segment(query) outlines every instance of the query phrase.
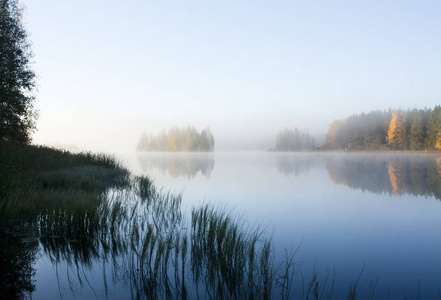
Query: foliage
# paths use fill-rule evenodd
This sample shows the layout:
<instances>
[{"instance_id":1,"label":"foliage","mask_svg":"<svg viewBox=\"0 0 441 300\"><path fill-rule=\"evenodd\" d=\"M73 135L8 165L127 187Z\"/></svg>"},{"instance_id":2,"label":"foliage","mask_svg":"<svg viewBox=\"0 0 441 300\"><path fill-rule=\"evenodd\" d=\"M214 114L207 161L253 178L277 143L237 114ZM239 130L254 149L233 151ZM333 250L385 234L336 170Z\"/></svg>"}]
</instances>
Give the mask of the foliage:
<instances>
[{"instance_id":1,"label":"foliage","mask_svg":"<svg viewBox=\"0 0 441 300\"><path fill-rule=\"evenodd\" d=\"M424 145L425 147L424 141L426 134L426 128L425 124L427 123L428 115L427 111L414 109L410 115L411 119L409 123L410 123L410 142L409 146L411 150L424 150Z\"/></svg>"},{"instance_id":2,"label":"foliage","mask_svg":"<svg viewBox=\"0 0 441 300\"><path fill-rule=\"evenodd\" d=\"M416 109L404 111L402 110L375 111L365 114L354 115L342 120L337 120L332 123L329 128L326 137L326 144L323 149L371 150L437 150L441 149L441 109L439 105L432 109Z\"/></svg>"},{"instance_id":3,"label":"foliage","mask_svg":"<svg viewBox=\"0 0 441 300\"><path fill-rule=\"evenodd\" d=\"M406 126L405 124L406 120L404 112L401 110L397 110L392 113L392 117L390 123L387 137L387 141L389 145L392 149L406 149Z\"/></svg>"},{"instance_id":4,"label":"foliage","mask_svg":"<svg viewBox=\"0 0 441 300\"><path fill-rule=\"evenodd\" d=\"M427 134L425 142L426 142L427 146L432 148L433 149L441 149L440 141L441 139L441 107L437 106L429 115L426 126L427 128Z\"/></svg>"},{"instance_id":5,"label":"foliage","mask_svg":"<svg viewBox=\"0 0 441 300\"><path fill-rule=\"evenodd\" d=\"M274 151L298 151L313 150L315 147L315 143L314 139L309 134L307 130L303 132L297 128L291 129L285 127L283 130L280 130L275 139L275 146Z\"/></svg>"},{"instance_id":6,"label":"foliage","mask_svg":"<svg viewBox=\"0 0 441 300\"><path fill-rule=\"evenodd\" d=\"M20 6L17 0L0 0L0 141L11 141L21 143L29 143L31 134L35 128L35 122L38 114L34 108L34 99L33 92L36 86L34 73L30 66L31 62L32 54L28 40L28 35L24 27L22 14L23 10Z\"/></svg>"},{"instance_id":7,"label":"foliage","mask_svg":"<svg viewBox=\"0 0 441 300\"><path fill-rule=\"evenodd\" d=\"M187 128L182 129L175 127L171 128L166 134L165 130L156 136L144 134L141 137L137 147L137 151L157 151L176 152L180 151L189 152L210 152L214 151L215 141L213 136L209 127L203 129L200 133L193 127L188 126Z\"/></svg>"}]
</instances>

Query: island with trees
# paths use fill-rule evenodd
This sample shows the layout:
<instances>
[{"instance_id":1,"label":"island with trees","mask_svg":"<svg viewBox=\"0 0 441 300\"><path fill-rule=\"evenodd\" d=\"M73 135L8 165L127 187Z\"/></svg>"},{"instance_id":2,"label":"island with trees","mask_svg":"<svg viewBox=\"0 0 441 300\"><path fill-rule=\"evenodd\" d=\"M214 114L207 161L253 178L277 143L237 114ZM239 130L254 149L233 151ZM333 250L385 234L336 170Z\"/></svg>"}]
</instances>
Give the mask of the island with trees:
<instances>
[{"instance_id":1,"label":"island with trees","mask_svg":"<svg viewBox=\"0 0 441 300\"><path fill-rule=\"evenodd\" d=\"M326 136L326 144L320 149L327 150L413 150L417 151L436 150L441 150L441 107L436 105L433 109L427 108L423 109L401 110L376 111L354 115L344 119L334 121L330 126Z\"/></svg>"},{"instance_id":2,"label":"island with trees","mask_svg":"<svg viewBox=\"0 0 441 300\"><path fill-rule=\"evenodd\" d=\"M285 127L284 129L279 131L275 138L275 145L274 149L270 149L270 151L287 152L311 151L315 149L315 142L314 138L310 136L310 135L306 129L302 131L296 127L292 129Z\"/></svg>"},{"instance_id":3,"label":"island with trees","mask_svg":"<svg viewBox=\"0 0 441 300\"><path fill-rule=\"evenodd\" d=\"M187 128L182 128L174 127L168 130L168 133L164 130L157 136L145 133L141 137L137 147L137 151L154 152L213 152L214 150L215 142L214 137L209 127L204 129L199 133L193 126L187 126Z\"/></svg>"}]
</instances>

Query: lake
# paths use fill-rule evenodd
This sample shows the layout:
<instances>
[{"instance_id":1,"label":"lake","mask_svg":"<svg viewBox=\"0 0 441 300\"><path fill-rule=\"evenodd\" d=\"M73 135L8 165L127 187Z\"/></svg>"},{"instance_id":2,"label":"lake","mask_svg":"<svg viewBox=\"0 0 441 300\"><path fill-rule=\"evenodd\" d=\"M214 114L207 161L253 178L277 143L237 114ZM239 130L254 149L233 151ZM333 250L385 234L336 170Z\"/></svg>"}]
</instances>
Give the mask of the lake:
<instances>
[{"instance_id":1,"label":"lake","mask_svg":"<svg viewBox=\"0 0 441 300\"><path fill-rule=\"evenodd\" d=\"M121 155L125 165L136 175L147 175L153 179L156 187L164 187L161 192L182 195L181 209L184 219L190 220L192 209L207 205L234 213L249 230L257 228L264 230L263 236L270 238L274 249L274 261L282 261L286 253L292 254L294 269L291 294L296 300L308 293L309 283L313 282L312 291L317 285L319 297L326 298L332 288L333 299L342 299L347 295L350 285L357 283L357 295L363 299L370 297L387 298L419 297L424 299L437 298L441 287L441 238L438 231L441 227L441 156L433 155L345 153L232 153L203 154L141 153ZM40 241L36 247L34 283L37 289L32 295L32 299L66 298L142 298L142 294L133 294L133 284L128 273L118 272L126 262L121 256L110 256L101 260L88 253L79 251L73 256L64 255L63 249L54 249ZM276 282L272 297L281 297ZM188 294L195 296L193 288L188 286ZM203 295L203 285L198 290Z\"/></svg>"}]
</instances>

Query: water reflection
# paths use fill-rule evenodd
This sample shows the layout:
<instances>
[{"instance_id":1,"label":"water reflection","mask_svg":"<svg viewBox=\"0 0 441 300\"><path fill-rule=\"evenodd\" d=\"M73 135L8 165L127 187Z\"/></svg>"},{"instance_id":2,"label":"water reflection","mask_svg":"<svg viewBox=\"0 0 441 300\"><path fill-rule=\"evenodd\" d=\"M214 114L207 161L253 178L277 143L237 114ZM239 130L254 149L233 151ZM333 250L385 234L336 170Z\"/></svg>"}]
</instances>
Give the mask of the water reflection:
<instances>
[{"instance_id":1,"label":"water reflection","mask_svg":"<svg viewBox=\"0 0 441 300\"><path fill-rule=\"evenodd\" d=\"M334 183L345 185L351 188L377 193L388 193L392 195L398 195L409 194L417 196L432 196L439 200L441 199L441 157L434 155L378 155L356 154L355 155L335 156L327 159L327 168L330 178Z\"/></svg>"},{"instance_id":2,"label":"water reflection","mask_svg":"<svg viewBox=\"0 0 441 300\"><path fill-rule=\"evenodd\" d=\"M280 174L287 176L294 176L296 177L302 174L308 174L308 172L315 164L317 157L311 155L307 153L305 154L291 154L288 153L284 154L277 154L275 157L275 163L276 167Z\"/></svg>"},{"instance_id":3,"label":"water reflection","mask_svg":"<svg viewBox=\"0 0 441 300\"><path fill-rule=\"evenodd\" d=\"M129 295L133 299L152 299L178 297L183 299L196 297L226 299L240 298L245 295L249 298L270 298L275 284L276 265L274 261L272 244L262 236L261 229L248 226L240 217L229 211L209 205L193 208L190 223L186 219L181 208L182 197L157 189L149 179L144 177L125 178L129 182L123 186L116 186L102 193L89 194L86 202L80 196L63 205L48 205L46 209L23 205L19 206L6 202L1 212L1 222L8 222L20 216L21 228L33 242L24 247L21 240L11 242L8 247L2 247L2 261L7 261L9 265L2 266L2 276L8 277L1 284L14 285L8 290L2 289L2 296L15 298L35 291L32 279L35 272L32 266L35 262L37 251L48 258L54 268L58 284L58 297L84 295L104 295L111 298L116 297L113 293L117 285L122 287L124 299ZM101 277L94 273L99 269L103 270ZM14 231L10 236L18 236L18 231ZM101 285L104 290L98 290Z\"/></svg>"},{"instance_id":4,"label":"water reflection","mask_svg":"<svg viewBox=\"0 0 441 300\"><path fill-rule=\"evenodd\" d=\"M167 153L147 154L139 153L137 156L140 167L144 173L153 169L157 169L164 174L168 173L169 177L175 178L183 176L190 180L195 177L199 172L209 179L214 167L215 162L213 153L180 153L176 154L172 153Z\"/></svg>"},{"instance_id":5,"label":"water reflection","mask_svg":"<svg viewBox=\"0 0 441 300\"><path fill-rule=\"evenodd\" d=\"M353 193L346 188L337 188L334 183L377 193L433 195L439 199L441 160L438 156L411 156L400 155L378 156L355 154L333 156L327 155L287 155L250 157L235 155L226 157L218 156L217 175L202 181L219 187L226 178L240 187L237 199L250 207L264 204L264 215L279 223L273 241L288 250L305 236L301 249L309 253L300 260L307 262L319 258L320 263L332 256L318 277L314 268L311 278L307 265L301 270L291 255L275 254L275 246L253 222L254 218L245 219L224 208L211 205L182 206L182 197L157 188L148 178L127 176L105 189L99 184L80 193L62 195L61 190L66 184L59 181L57 176L44 177L44 183L54 179L56 184L43 184L41 190L32 195L22 195L0 205L0 225L8 223L8 231L0 232L0 242L7 241L7 245L2 245L0 273L1 279L0 296L13 281L16 286L7 291L9 297L19 298L30 294L36 298L46 296L44 283L34 281L36 271L50 277L52 266L56 276L48 290L54 294L48 298L132 298L139 299L176 298L254 299L259 298L316 298L317 293L325 298L342 298L347 292L351 275L346 271L356 269L366 260L366 281L383 274L379 281L391 286L396 295L406 283L429 282L422 290L433 290L437 293L437 283L419 273L408 278L393 275L393 281L385 280L384 272L406 273L403 260L435 278L439 278L437 256L440 248L435 231L408 230L427 220L439 220L432 201L424 201L425 208L416 211L421 205L411 197L392 198L386 210L375 206L378 198L390 198L358 193L360 201L353 201ZM337 282L334 287L334 275L326 275L327 267L337 269ZM185 182L200 190L198 180ZM252 178L249 186L236 178ZM241 192L250 186L255 189L250 195ZM407 210L401 209L406 200L412 206ZM377 294L385 295L389 286L383 287ZM292 180L284 177L310 173ZM368 282L360 287L368 295ZM252 181L263 174L266 181ZM192 207L191 214L184 211L182 207ZM69 178L76 180L78 174L74 171ZM421 257L428 257L431 261L425 264ZM378 214L384 216L369 223ZM39 269L45 260L47 269ZM45 186L56 186L48 192ZM399 210L399 216L388 214ZM15 220L20 220L20 227L15 226ZM350 199L342 197L347 191ZM402 236L397 243L393 237ZM386 226L389 222L394 224L393 228ZM433 221L432 228L440 224ZM375 269L379 264L386 267Z\"/></svg>"},{"instance_id":6,"label":"water reflection","mask_svg":"<svg viewBox=\"0 0 441 300\"><path fill-rule=\"evenodd\" d=\"M4 227L5 223L0 230L0 242L2 246L0 250L0 297L5 296L11 299L23 299L35 291L35 283L34 276L36 272L34 265L38 251L38 243L36 239L28 235L26 231L22 231L18 225L13 232Z\"/></svg>"}]
</instances>

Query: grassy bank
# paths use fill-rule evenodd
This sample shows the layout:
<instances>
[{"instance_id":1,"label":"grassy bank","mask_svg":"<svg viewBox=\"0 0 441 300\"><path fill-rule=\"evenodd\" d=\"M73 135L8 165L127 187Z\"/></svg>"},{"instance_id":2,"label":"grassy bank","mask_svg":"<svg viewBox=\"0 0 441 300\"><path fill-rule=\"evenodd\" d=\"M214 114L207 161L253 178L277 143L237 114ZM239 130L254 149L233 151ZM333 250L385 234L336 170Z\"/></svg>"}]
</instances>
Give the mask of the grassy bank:
<instances>
[{"instance_id":1,"label":"grassy bank","mask_svg":"<svg viewBox=\"0 0 441 300\"><path fill-rule=\"evenodd\" d=\"M21 145L0 142L0 238L3 242L0 248L0 298L25 298L35 290L33 278L36 271L33 266L41 245L46 253L51 249L59 254L63 251L63 240L81 241L78 245L93 245L93 235L100 231L99 224L100 209L106 201L105 192L110 187L123 187L128 185L129 174L114 157L100 154L84 153L75 154L65 151L41 146Z\"/></svg>"},{"instance_id":2,"label":"grassy bank","mask_svg":"<svg viewBox=\"0 0 441 300\"><path fill-rule=\"evenodd\" d=\"M66 151L41 146L23 145L19 145L7 143L0 143L0 197L4 198L11 197L18 193L38 192L45 190L61 192L62 191L71 193L80 192L94 192L101 191L107 187L116 184L120 184L125 180L128 173L114 157L102 154L94 154L87 152L76 154Z\"/></svg>"}]
</instances>

